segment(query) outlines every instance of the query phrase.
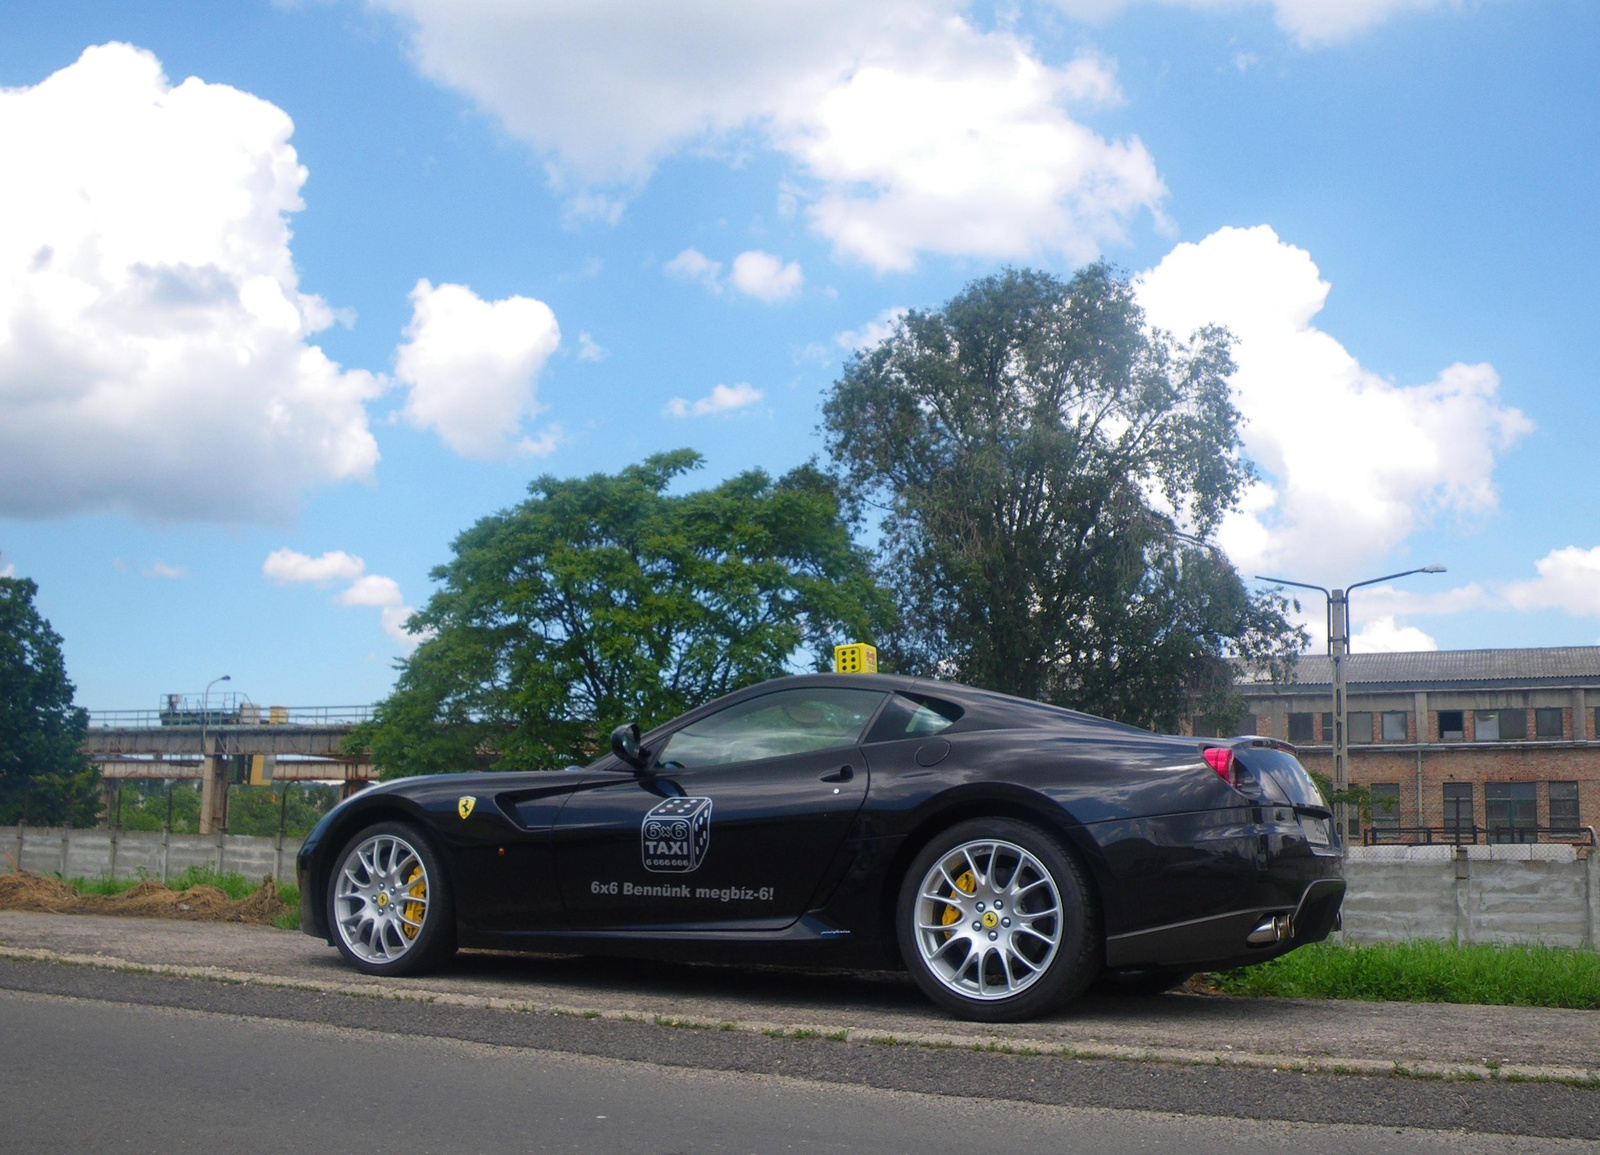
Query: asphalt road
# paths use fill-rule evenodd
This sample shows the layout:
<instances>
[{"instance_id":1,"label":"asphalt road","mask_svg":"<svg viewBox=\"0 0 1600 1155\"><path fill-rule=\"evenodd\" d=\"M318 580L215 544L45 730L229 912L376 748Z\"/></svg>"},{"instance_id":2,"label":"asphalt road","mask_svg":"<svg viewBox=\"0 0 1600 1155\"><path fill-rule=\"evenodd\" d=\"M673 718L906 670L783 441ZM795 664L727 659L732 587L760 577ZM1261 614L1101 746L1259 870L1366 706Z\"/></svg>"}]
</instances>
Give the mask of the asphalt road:
<instances>
[{"instance_id":1,"label":"asphalt road","mask_svg":"<svg viewBox=\"0 0 1600 1155\"><path fill-rule=\"evenodd\" d=\"M754 1151L797 1150L899 1152L1058 1150L1283 1150L1502 1151L1591 1150L1600 1133L1600 1089L1554 1083L1377 1077L996 1053L985 1050L804 1038L351 995L0 959L0 1094L7 1149L20 1151L333 1149L593 1151Z\"/></svg>"},{"instance_id":2,"label":"asphalt road","mask_svg":"<svg viewBox=\"0 0 1600 1155\"><path fill-rule=\"evenodd\" d=\"M1182 1149L1188 1155L1212 1152L1535 1152L1579 1150L1587 1143L1343 1124L1318 1125L1047 1105L990 1097L969 1068L945 1094L925 1094L767 1074L715 1071L319 1023L8 991L0 994L0 1026L8 1059L0 1068L7 1148L18 1152L371 1150L567 1152L871 1152L875 1155L953 1151L1012 1155L1021 1150L1121 1152Z\"/></svg>"}]
</instances>

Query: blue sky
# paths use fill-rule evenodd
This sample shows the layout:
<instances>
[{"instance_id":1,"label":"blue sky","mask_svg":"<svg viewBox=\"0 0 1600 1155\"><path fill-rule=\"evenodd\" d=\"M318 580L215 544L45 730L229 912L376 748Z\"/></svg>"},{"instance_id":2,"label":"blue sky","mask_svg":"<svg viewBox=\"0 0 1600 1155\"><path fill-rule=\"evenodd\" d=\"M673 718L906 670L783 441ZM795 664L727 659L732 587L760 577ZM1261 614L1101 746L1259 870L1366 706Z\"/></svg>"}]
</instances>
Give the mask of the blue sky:
<instances>
[{"instance_id":1,"label":"blue sky","mask_svg":"<svg viewBox=\"0 0 1600 1155\"><path fill-rule=\"evenodd\" d=\"M1600 525L1591 509L1600 418L1586 336L1596 309L1600 9L1520 0L1055 0L1002 5L936 0L639 6L600 0L507 5L478 0L297 3L5 5L0 43L0 188L0 568L37 579L84 705L140 708L225 673L258 703L368 703L391 686L405 608L421 604L456 532L519 499L531 477L616 469L654 451L691 445L707 457L698 485L756 466L780 473L819 451L818 403L851 348L904 308L936 306L972 278L1018 263L1066 274L1099 254L1138 277L1151 319L1179 332L1215 319L1239 334L1237 395L1262 483L1220 538L1242 569L1333 585L1440 560L1451 572L1359 593L1355 612L1364 648L1593 644L1600 639Z\"/></svg>"}]
</instances>

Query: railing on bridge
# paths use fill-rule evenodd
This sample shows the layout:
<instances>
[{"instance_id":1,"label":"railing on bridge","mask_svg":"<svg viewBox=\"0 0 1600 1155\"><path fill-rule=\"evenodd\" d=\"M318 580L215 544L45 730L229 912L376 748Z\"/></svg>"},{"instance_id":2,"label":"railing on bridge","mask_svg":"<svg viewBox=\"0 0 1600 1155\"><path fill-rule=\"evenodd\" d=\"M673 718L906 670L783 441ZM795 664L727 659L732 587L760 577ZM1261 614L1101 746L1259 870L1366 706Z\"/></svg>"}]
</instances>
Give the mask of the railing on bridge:
<instances>
[{"instance_id":1,"label":"railing on bridge","mask_svg":"<svg viewBox=\"0 0 1600 1155\"><path fill-rule=\"evenodd\" d=\"M257 706L251 703L228 704L226 708L191 709L186 701L182 707L141 710L102 710L89 712L89 726L102 729L140 729L180 725L217 727L234 726L328 726L351 725L371 720L374 708L369 705L345 705L305 707Z\"/></svg>"},{"instance_id":2,"label":"railing on bridge","mask_svg":"<svg viewBox=\"0 0 1600 1155\"><path fill-rule=\"evenodd\" d=\"M1595 827L1582 828L1497 825L1491 826L1458 825L1437 827L1410 826L1368 827L1363 830L1362 841L1365 846L1388 845L1455 845L1541 843L1569 843L1594 847L1596 843Z\"/></svg>"}]
</instances>

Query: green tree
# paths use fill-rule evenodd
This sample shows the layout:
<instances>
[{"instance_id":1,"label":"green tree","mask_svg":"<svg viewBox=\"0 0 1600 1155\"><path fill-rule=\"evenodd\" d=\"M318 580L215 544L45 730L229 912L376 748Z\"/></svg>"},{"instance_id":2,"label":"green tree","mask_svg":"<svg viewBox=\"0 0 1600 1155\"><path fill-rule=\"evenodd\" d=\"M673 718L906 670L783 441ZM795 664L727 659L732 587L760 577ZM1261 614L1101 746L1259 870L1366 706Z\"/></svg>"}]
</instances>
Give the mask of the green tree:
<instances>
[{"instance_id":1,"label":"green tree","mask_svg":"<svg viewBox=\"0 0 1600 1155\"><path fill-rule=\"evenodd\" d=\"M13 824L25 817L33 825L93 826L100 808L97 773L80 749L87 726L87 712L73 705L74 689L66 674L60 637L34 607L37 585L30 579L0 578L0 823Z\"/></svg>"},{"instance_id":2,"label":"green tree","mask_svg":"<svg viewBox=\"0 0 1600 1155\"><path fill-rule=\"evenodd\" d=\"M647 728L718 695L785 672L797 658L823 669L836 642L868 640L890 609L887 597L871 580L868 556L851 542L834 482L818 470L805 466L776 481L755 469L711 489L673 496L671 482L702 464L697 452L681 450L658 455L618 473L577 479L538 478L522 504L484 519L455 539L453 560L432 572L442 586L409 625L426 639L403 665L396 689L346 747L366 746L389 776L477 768L538 769L594 757L615 725L634 719Z\"/></svg>"},{"instance_id":3,"label":"green tree","mask_svg":"<svg viewBox=\"0 0 1600 1155\"><path fill-rule=\"evenodd\" d=\"M889 647L900 668L938 674L1147 726L1170 728L1191 709L1224 717L1244 712L1231 688L1234 661L1280 670L1300 644L1279 595L1249 595L1228 562L1204 541L1252 475L1239 453L1238 415L1230 401L1231 339L1224 329L1206 327L1184 343L1147 326L1130 284L1097 263L1065 282L1037 271L1015 270L973 282L941 309L907 314L891 337L851 361L825 401L823 428L835 471L849 495L882 511L881 571L896 596L903 624Z\"/></svg>"}]
</instances>

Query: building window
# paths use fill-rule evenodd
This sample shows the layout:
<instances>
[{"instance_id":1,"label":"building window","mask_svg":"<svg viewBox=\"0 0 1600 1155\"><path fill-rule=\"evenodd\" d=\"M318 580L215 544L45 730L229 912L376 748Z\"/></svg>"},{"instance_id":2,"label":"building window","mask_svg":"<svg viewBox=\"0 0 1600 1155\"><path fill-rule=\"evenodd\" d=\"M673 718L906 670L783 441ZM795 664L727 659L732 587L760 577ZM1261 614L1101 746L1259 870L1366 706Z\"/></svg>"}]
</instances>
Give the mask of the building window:
<instances>
[{"instance_id":1,"label":"building window","mask_svg":"<svg viewBox=\"0 0 1600 1155\"><path fill-rule=\"evenodd\" d=\"M1375 783L1370 786L1371 810L1371 826L1376 835L1398 838L1400 825L1400 802L1399 785L1394 783Z\"/></svg>"},{"instance_id":2,"label":"building window","mask_svg":"<svg viewBox=\"0 0 1600 1155\"><path fill-rule=\"evenodd\" d=\"M1207 718L1197 718L1192 721L1192 734L1196 737L1219 737L1218 728L1214 720Z\"/></svg>"},{"instance_id":3,"label":"building window","mask_svg":"<svg viewBox=\"0 0 1600 1155\"><path fill-rule=\"evenodd\" d=\"M1334 739L1334 731L1333 714L1329 712L1322 712L1320 716L1320 741L1325 744L1332 744Z\"/></svg>"},{"instance_id":4,"label":"building window","mask_svg":"<svg viewBox=\"0 0 1600 1155\"><path fill-rule=\"evenodd\" d=\"M1473 788L1471 783L1451 783L1443 784L1443 824L1446 832L1457 836L1472 837L1474 829Z\"/></svg>"},{"instance_id":5,"label":"building window","mask_svg":"<svg viewBox=\"0 0 1600 1155\"><path fill-rule=\"evenodd\" d=\"M1561 708L1535 709L1535 733L1537 738L1559 740L1564 737L1563 712Z\"/></svg>"},{"instance_id":6,"label":"building window","mask_svg":"<svg viewBox=\"0 0 1600 1155\"><path fill-rule=\"evenodd\" d=\"M1438 717L1440 736L1440 741L1464 741L1464 711L1439 711Z\"/></svg>"},{"instance_id":7,"label":"building window","mask_svg":"<svg viewBox=\"0 0 1600 1155\"><path fill-rule=\"evenodd\" d=\"M1347 723L1349 730L1348 742L1352 745L1363 744L1371 744L1373 740L1373 716L1370 712L1347 713Z\"/></svg>"},{"instance_id":8,"label":"building window","mask_svg":"<svg viewBox=\"0 0 1600 1155\"><path fill-rule=\"evenodd\" d=\"M1314 742L1314 716L1310 713L1289 713L1288 718L1288 740L1292 743L1309 744Z\"/></svg>"},{"instance_id":9,"label":"building window","mask_svg":"<svg viewBox=\"0 0 1600 1155\"><path fill-rule=\"evenodd\" d=\"M1258 732L1258 721L1257 716L1253 713L1247 713L1243 719L1241 733L1247 735L1256 735Z\"/></svg>"},{"instance_id":10,"label":"building window","mask_svg":"<svg viewBox=\"0 0 1600 1155\"><path fill-rule=\"evenodd\" d=\"M1486 824L1491 842L1537 842L1537 810L1535 784L1531 783L1487 783L1485 787Z\"/></svg>"},{"instance_id":11,"label":"building window","mask_svg":"<svg viewBox=\"0 0 1600 1155\"><path fill-rule=\"evenodd\" d=\"M1581 831L1579 808L1578 783L1574 781L1549 782L1549 825L1553 832L1568 836L1577 836Z\"/></svg>"},{"instance_id":12,"label":"building window","mask_svg":"<svg viewBox=\"0 0 1600 1155\"><path fill-rule=\"evenodd\" d=\"M1526 710L1501 709L1503 710L1474 711L1475 741L1494 741L1523 740L1527 738L1527 723Z\"/></svg>"},{"instance_id":13,"label":"building window","mask_svg":"<svg viewBox=\"0 0 1600 1155\"><path fill-rule=\"evenodd\" d=\"M1382 721L1382 738L1384 742L1405 742L1408 738L1408 727L1407 714L1403 712L1385 712L1381 715Z\"/></svg>"}]
</instances>

